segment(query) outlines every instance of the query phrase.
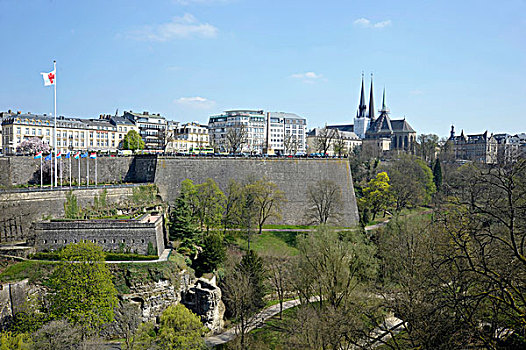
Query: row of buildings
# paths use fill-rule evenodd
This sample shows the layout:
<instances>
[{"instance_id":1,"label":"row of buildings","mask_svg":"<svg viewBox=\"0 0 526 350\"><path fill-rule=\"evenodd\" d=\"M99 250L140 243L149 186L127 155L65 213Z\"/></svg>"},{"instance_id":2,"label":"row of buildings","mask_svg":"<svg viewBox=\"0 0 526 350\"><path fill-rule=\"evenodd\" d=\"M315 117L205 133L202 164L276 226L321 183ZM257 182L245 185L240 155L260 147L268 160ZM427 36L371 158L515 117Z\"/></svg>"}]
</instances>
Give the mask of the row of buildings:
<instances>
[{"instance_id":1,"label":"row of buildings","mask_svg":"<svg viewBox=\"0 0 526 350\"><path fill-rule=\"evenodd\" d=\"M450 146L450 151L455 160L468 161L490 164L494 164L498 162L510 162L514 161L519 157L526 155L526 133L512 135L504 133L496 134L489 134L487 130L481 134L466 135L462 129L460 135L456 135L453 124L451 128L450 136L447 142Z\"/></svg>"},{"instance_id":2,"label":"row of buildings","mask_svg":"<svg viewBox=\"0 0 526 350\"><path fill-rule=\"evenodd\" d=\"M352 124L326 125L322 128L307 129L307 119L293 113L269 112L262 110L230 110L210 117L207 125L194 122L184 123L168 120L159 114L144 112L125 111L121 116L104 115L90 119L57 117L57 150L64 152L70 150L112 152L122 147L123 138L131 130L138 132L148 150L172 153L185 153L206 150L206 152L293 155L309 153L321 153L331 155L342 155L350 153L356 147L371 149L377 154L388 152L399 152L416 153L417 134L407 120L391 118L384 89L381 108L376 111L372 75L368 102L366 98L364 78L362 74L359 104ZM453 127L448 142L455 159L488 163L495 163L499 158L511 160L526 149L526 134L491 134L465 135L463 131L456 136ZM54 120L51 116L7 111L1 113L0 150L5 154L13 154L24 140L37 137L51 146L53 142Z\"/></svg>"},{"instance_id":3,"label":"row of buildings","mask_svg":"<svg viewBox=\"0 0 526 350\"><path fill-rule=\"evenodd\" d=\"M145 144L145 149L173 153L186 153L196 150L211 149L223 153L240 152L254 154L268 153L273 154L295 154L306 151L306 119L292 113L274 112L265 112L261 110L232 110L210 117L209 125L203 125L196 122L182 123L168 120L159 114L152 114L148 112L137 113L132 111L125 111L122 116L102 115L97 118L88 119L57 117L57 134L56 145L57 151L86 150L102 152L112 152L121 148L124 137L130 130L138 132ZM55 122L53 116L8 111L1 114L0 148L4 154L15 154L19 145L24 141L35 137L52 146Z\"/></svg>"},{"instance_id":4,"label":"row of buildings","mask_svg":"<svg viewBox=\"0 0 526 350\"><path fill-rule=\"evenodd\" d=\"M101 115L97 118L85 119L59 116L57 119L56 151L86 150L104 152L112 152L122 147L123 138L131 130L138 132L142 138L147 150L175 153L185 153L206 149L221 153L235 153L293 155L307 153L346 154L359 145L370 145L381 151L398 150L413 151L417 134L405 120L391 120L385 101L385 91L382 105L377 118L374 106L373 85L372 80L368 107L365 101L364 81L362 75L361 95L357 113L353 124L341 125L330 125L308 131L306 118L293 113L277 112L269 112L262 110L230 110L210 117L207 126L196 122L182 123L168 120L159 114L144 112L125 111L122 115ZM0 148L4 154L15 154L19 145L25 140L36 137L41 139L46 144L53 146L54 120L53 116L8 111L1 113ZM330 144L322 147L321 142Z\"/></svg>"}]
</instances>

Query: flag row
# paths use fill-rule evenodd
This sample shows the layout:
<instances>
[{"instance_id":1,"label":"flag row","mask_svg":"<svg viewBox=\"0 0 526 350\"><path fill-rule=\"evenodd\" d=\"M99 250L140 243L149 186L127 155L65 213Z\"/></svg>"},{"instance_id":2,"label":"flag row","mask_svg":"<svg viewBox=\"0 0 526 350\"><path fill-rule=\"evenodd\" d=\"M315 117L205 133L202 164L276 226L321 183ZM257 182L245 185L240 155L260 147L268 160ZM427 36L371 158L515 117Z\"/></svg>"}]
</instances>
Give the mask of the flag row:
<instances>
[{"instance_id":1,"label":"flag row","mask_svg":"<svg viewBox=\"0 0 526 350\"><path fill-rule=\"evenodd\" d=\"M83 158L87 158L88 156L92 159L96 159L98 155L94 152L88 154L88 152L83 153L79 152L72 154L72 152L67 152L66 154L62 154L62 152L58 152L55 156L55 158L60 159L63 157L67 159L72 158L76 159ZM34 159L38 159L42 158L44 152L40 151L35 154ZM51 153L45 157L44 160L51 160L52 158L52 153Z\"/></svg>"}]
</instances>

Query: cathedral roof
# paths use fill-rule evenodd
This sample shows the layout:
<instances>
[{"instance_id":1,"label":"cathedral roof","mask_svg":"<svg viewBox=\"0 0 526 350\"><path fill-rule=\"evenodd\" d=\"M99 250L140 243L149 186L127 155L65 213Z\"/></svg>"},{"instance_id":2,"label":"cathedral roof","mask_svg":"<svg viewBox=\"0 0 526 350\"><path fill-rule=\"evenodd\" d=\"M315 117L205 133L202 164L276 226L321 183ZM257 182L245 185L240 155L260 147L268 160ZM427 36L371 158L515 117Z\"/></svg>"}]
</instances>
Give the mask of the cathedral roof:
<instances>
[{"instance_id":1,"label":"cathedral roof","mask_svg":"<svg viewBox=\"0 0 526 350\"><path fill-rule=\"evenodd\" d=\"M391 120L391 124L393 129L393 131L398 131L415 132L415 131L405 119L401 119L403 120Z\"/></svg>"}]
</instances>

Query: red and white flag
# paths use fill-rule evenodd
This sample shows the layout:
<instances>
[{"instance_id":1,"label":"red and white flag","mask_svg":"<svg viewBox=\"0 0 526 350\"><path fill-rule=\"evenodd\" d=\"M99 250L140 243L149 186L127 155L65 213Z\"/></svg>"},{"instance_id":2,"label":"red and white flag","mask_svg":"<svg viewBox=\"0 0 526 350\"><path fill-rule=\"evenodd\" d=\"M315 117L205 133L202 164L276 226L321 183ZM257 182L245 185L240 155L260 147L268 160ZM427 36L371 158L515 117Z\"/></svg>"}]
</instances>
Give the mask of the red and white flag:
<instances>
[{"instance_id":1,"label":"red and white flag","mask_svg":"<svg viewBox=\"0 0 526 350\"><path fill-rule=\"evenodd\" d=\"M46 86L55 85L56 71L56 70L51 71L53 72L45 73L40 73L42 76L44 80L44 85Z\"/></svg>"}]
</instances>

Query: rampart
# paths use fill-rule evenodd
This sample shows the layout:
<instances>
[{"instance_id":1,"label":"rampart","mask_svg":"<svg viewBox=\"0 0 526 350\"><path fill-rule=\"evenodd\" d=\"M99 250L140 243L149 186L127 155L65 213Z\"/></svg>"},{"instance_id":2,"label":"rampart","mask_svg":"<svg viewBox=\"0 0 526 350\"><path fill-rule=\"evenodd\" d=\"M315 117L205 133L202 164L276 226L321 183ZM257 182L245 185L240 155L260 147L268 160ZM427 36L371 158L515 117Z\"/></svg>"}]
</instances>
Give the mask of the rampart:
<instances>
[{"instance_id":1,"label":"rampart","mask_svg":"<svg viewBox=\"0 0 526 350\"><path fill-rule=\"evenodd\" d=\"M34 222L50 216L55 217L63 217L64 213L64 205L69 187L62 190L53 190L22 192L0 192L0 243L19 241L23 241L27 240L31 225ZM102 189L85 188L81 189L77 189L73 191L77 199L79 204L85 207L92 205L95 195L100 195ZM108 203L116 203L124 200L133 194L133 187L129 187L107 188L107 199Z\"/></svg>"},{"instance_id":2,"label":"rampart","mask_svg":"<svg viewBox=\"0 0 526 350\"><path fill-rule=\"evenodd\" d=\"M51 251L59 249L70 243L76 243L85 240L101 245L105 251L112 251L119 252L120 249L126 249L139 254L148 254L148 244L151 243L157 255L161 255L164 249L163 220L163 216L153 216L146 214L142 218L135 220L86 220L64 221L45 221L37 222L33 224L35 235L34 245L37 251Z\"/></svg>"},{"instance_id":3,"label":"rampart","mask_svg":"<svg viewBox=\"0 0 526 350\"><path fill-rule=\"evenodd\" d=\"M344 206L341 225L352 226L358 223L359 219L349 162L345 159L262 158L223 158L135 156L135 157L100 157L97 161L99 182L113 183L126 182L154 182L158 187L162 198L169 203L173 202L179 193L181 181L188 178L199 184L209 178L216 181L221 189L225 192L230 180L244 181L248 176L265 177L276 184L285 194L287 201L282 204L282 224L307 224L304 213L308 204L307 193L308 186L313 186L320 180L326 179L334 181L342 190ZM67 189L60 191L51 191L23 193L0 193L0 241L13 240L13 237L22 235L23 231L34 221L41 220L43 216L51 215L61 218ZM40 161L27 157L2 157L0 161L0 186L6 187L35 182L35 176L39 175ZM82 205L91 204L94 196L100 190L90 189L75 193ZM116 200L132 193L130 188L108 190L108 200ZM72 160L72 177L78 176L77 161ZM85 159L81 161L81 178L85 181L83 173L87 168ZM94 179L94 161L90 159L90 179Z\"/></svg>"},{"instance_id":4,"label":"rampart","mask_svg":"<svg viewBox=\"0 0 526 350\"><path fill-rule=\"evenodd\" d=\"M238 159L222 158L181 158L159 157L156 165L151 167L156 169L155 181L164 200L171 202L176 198L180 190L180 183L187 178L197 183L205 182L208 177L216 181L221 189L225 191L230 180L244 181L248 176L265 177L276 184L285 194L287 200L282 206L282 224L306 224L304 212L308 204L307 191L309 185L315 185L319 180L328 179L339 185L342 190L344 205L342 219L342 225L351 226L358 224L359 220L349 162L345 159L262 158L242 158Z\"/></svg>"}]
</instances>

